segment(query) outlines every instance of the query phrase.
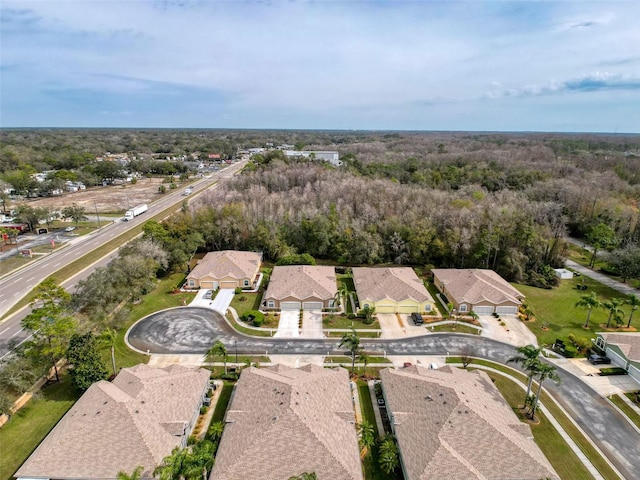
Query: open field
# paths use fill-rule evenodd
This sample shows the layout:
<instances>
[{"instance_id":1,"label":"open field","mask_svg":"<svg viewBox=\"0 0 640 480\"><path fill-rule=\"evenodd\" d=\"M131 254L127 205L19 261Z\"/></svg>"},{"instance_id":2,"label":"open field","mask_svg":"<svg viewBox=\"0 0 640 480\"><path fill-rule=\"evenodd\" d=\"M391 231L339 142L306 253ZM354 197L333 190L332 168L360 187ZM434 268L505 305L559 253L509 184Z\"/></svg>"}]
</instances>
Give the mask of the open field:
<instances>
[{"instance_id":1,"label":"open field","mask_svg":"<svg viewBox=\"0 0 640 480\"><path fill-rule=\"evenodd\" d=\"M162 196L158 192L159 185L163 185L164 178L160 177L142 178L135 184L114 185L103 187L91 187L81 191L64 194L60 196L36 198L9 202L6 208L13 208L21 204L27 204L33 208L46 207L53 208L57 210L75 204L86 209L87 214L94 214L96 210L100 213L123 213L129 208L142 203L150 203ZM176 179L177 188L181 188L191 182L181 182ZM169 191L169 184L165 184L167 191Z\"/></svg>"},{"instance_id":2,"label":"open field","mask_svg":"<svg viewBox=\"0 0 640 480\"><path fill-rule=\"evenodd\" d=\"M534 312L536 321L527 323L528 328L535 334L540 344L552 345L556 339L562 339L566 342L570 333L577 337L587 339L594 338L595 332L604 330L600 325L606 324L608 312L603 309L594 309L591 315L590 324L588 329L583 328L587 315L586 309L574 306L582 296L594 291L601 302L614 298L626 299L624 295L600 283L585 277L576 277L570 280L562 280L559 287L550 290L516 284L513 285L526 296L526 302ZM586 291L576 290L576 285L581 284L583 280L587 287ZM629 308L623 305L626 314L625 320L628 316Z\"/></svg>"}]
</instances>

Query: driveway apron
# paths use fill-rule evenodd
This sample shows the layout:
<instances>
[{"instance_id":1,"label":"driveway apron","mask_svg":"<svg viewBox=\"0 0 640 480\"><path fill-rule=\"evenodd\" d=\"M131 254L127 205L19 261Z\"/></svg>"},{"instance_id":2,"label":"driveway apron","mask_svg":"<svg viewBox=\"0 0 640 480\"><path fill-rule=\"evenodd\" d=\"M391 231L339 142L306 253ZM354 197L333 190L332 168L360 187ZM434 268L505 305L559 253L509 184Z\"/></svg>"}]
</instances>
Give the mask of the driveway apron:
<instances>
[{"instance_id":1,"label":"driveway apron","mask_svg":"<svg viewBox=\"0 0 640 480\"><path fill-rule=\"evenodd\" d=\"M323 332L322 313L320 310L304 310L303 315L302 332L301 337L306 338L324 338Z\"/></svg>"},{"instance_id":2,"label":"driveway apron","mask_svg":"<svg viewBox=\"0 0 640 480\"><path fill-rule=\"evenodd\" d=\"M300 338L299 329L299 318L300 312L297 310L282 310L280 314L280 319L278 329L274 336L277 338Z\"/></svg>"}]
</instances>

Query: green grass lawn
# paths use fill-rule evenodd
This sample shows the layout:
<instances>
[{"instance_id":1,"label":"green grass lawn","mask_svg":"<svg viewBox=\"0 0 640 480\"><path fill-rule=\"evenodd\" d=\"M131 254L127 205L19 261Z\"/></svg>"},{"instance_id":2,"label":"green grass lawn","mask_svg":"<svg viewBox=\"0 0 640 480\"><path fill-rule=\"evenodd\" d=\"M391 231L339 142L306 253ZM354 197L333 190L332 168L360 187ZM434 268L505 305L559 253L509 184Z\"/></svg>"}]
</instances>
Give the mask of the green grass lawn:
<instances>
[{"instance_id":1,"label":"green grass lawn","mask_svg":"<svg viewBox=\"0 0 640 480\"><path fill-rule=\"evenodd\" d=\"M0 457L0 479L9 479L55 425L75 402L79 396L72 387L70 375L64 374L61 377L61 382L52 384L43 389L39 398L31 401L14 415L9 423L0 429L0 449L2 453Z\"/></svg>"},{"instance_id":2,"label":"green grass lawn","mask_svg":"<svg viewBox=\"0 0 640 480\"><path fill-rule=\"evenodd\" d=\"M625 402L620 397L620 395L614 395L609 398L611 402L615 404L639 429L640 427L640 415Z\"/></svg>"},{"instance_id":3,"label":"green grass lawn","mask_svg":"<svg viewBox=\"0 0 640 480\"><path fill-rule=\"evenodd\" d=\"M343 315L323 315L323 327L329 329L347 329L351 328L360 329L379 329L380 327L378 321L376 320L371 324L368 325L363 322L363 319L359 318L349 319Z\"/></svg>"},{"instance_id":4,"label":"green grass lawn","mask_svg":"<svg viewBox=\"0 0 640 480\"><path fill-rule=\"evenodd\" d=\"M448 324L444 325L438 325L431 327L427 327L428 331L439 332L445 332L462 333L478 335L480 334L481 330L476 329L463 324L459 322L457 326L452 325Z\"/></svg>"},{"instance_id":5,"label":"green grass lawn","mask_svg":"<svg viewBox=\"0 0 640 480\"><path fill-rule=\"evenodd\" d=\"M232 382L225 381L221 392L215 407L214 413L211 422L223 421L226 412L230 401L233 390L235 384Z\"/></svg>"},{"instance_id":6,"label":"green grass lawn","mask_svg":"<svg viewBox=\"0 0 640 480\"><path fill-rule=\"evenodd\" d=\"M448 313L441 303L438 298L439 291L432 282L427 282L426 286L428 291L433 298L435 306L440 314L444 317L448 315Z\"/></svg>"},{"instance_id":7,"label":"green grass lawn","mask_svg":"<svg viewBox=\"0 0 640 480\"><path fill-rule=\"evenodd\" d=\"M583 329L587 314L586 309L574 306L582 296L594 291L601 302L615 297L623 299L627 298L620 293L592 279L583 276L568 280L562 280L559 287L549 290L524 285L514 284L514 286L526 296L526 302L534 312L536 321L526 324L536 336L540 344L553 344L557 338L567 341L569 334L573 333L576 337L587 339L594 338L597 331L603 331L599 324L606 324L608 313L603 309L596 309L592 311L589 329ZM582 282L582 278L587 287L586 291L577 290L575 286ZM549 327L547 331L542 330L544 323ZM629 310L623 306L627 317Z\"/></svg>"},{"instance_id":8,"label":"green grass lawn","mask_svg":"<svg viewBox=\"0 0 640 480\"><path fill-rule=\"evenodd\" d=\"M230 306L235 309L239 317L243 317L241 316L248 311L253 310L259 310L262 297L263 293L243 293L238 294L234 295L232 300ZM244 298L244 301L239 299Z\"/></svg>"},{"instance_id":9,"label":"green grass lawn","mask_svg":"<svg viewBox=\"0 0 640 480\"><path fill-rule=\"evenodd\" d=\"M569 244L568 255L569 259L583 266L588 267L591 259L591 253L577 245ZM606 270L607 265L605 261L601 260L602 256L599 251L594 267L595 271L602 273L618 281L622 282L622 278L605 272L600 270ZM626 282L634 288L640 288L640 279L631 279Z\"/></svg>"}]
</instances>

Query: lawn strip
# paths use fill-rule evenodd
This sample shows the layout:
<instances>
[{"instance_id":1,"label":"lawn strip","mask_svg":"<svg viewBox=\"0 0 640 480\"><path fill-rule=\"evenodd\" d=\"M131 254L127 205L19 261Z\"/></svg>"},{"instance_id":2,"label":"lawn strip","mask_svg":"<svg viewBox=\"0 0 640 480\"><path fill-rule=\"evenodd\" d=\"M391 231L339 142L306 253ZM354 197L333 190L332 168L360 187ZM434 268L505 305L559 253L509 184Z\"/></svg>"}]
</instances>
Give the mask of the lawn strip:
<instances>
[{"instance_id":1,"label":"lawn strip","mask_svg":"<svg viewBox=\"0 0 640 480\"><path fill-rule=\"evenodd\" d=\"M234 382L224 381L224 383L216 404L211 423L223 421L230 401L235 383Z\"/></svg>"},{"instance_id":2,"label":"lawn strip","mask_svg":"<svg viewBox=\"0 0 640 480\"><path fill-rule=\"evenodd\" d=\"M610 397L609 396L609 400L623 412L626 417L630 420L640 429L640 415L633 409L618 395L614 395Z\"/></svg>"}]
</instances>

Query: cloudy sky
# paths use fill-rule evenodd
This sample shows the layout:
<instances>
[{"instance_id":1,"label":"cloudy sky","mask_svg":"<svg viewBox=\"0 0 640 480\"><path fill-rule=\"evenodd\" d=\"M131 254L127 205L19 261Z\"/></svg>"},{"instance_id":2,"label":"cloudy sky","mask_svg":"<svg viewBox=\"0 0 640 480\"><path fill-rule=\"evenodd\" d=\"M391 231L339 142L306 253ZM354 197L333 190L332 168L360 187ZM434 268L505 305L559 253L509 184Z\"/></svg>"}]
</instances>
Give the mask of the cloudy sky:
<instances>
[{"instance_id":1,"label":"cloudy sky","mask_svg":"<svg viewBox=\"0 0 640 480\"><path fill-rule=\"evenodd\" d=\"M105 1L3 0L1 4L0 73L0 125L6 127L32 126L73 127L164 127L543 131L640 132L640 1L563 2L297 1Z\"/></svg>"}]
</instances>

